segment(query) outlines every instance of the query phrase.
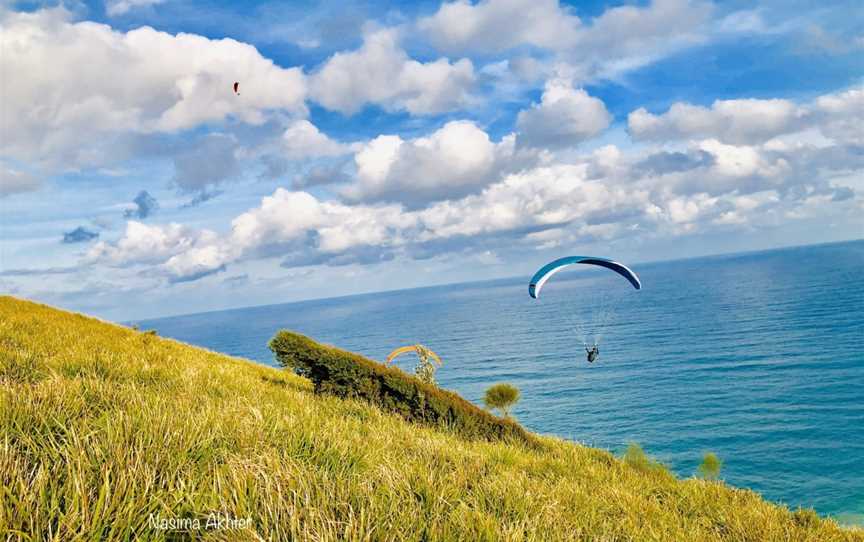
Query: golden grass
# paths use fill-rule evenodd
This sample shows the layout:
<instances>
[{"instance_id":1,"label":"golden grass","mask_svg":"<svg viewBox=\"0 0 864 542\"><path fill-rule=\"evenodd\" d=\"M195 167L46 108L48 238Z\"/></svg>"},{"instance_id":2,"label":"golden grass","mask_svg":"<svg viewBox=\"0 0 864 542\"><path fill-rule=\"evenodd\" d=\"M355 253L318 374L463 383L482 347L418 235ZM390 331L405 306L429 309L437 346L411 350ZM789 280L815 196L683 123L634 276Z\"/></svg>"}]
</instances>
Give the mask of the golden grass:
<instances>
[{"instance_id":1,"label":"golden grass","mask_svg":"<svg viewBox=\"0 0 864 542\"><path fill-rule=\"evenodd\" d=\"M288 373L89 318L9 297L0 297L0 540L160 540L178 538L225 540L743 540L864 540L860 531L844 530L808 511L793 512L765 501L755 493L704 480L679 480L662 470L635 468L602 451L543 436L543 449L530 449L511 444L467 441L445 432L415 426L366 404L313 394L307 381ZM245 528L169 532L153 527L152 521L180 518L205 520L213 512L249 521Z\"/></svg>"}]
</instances>

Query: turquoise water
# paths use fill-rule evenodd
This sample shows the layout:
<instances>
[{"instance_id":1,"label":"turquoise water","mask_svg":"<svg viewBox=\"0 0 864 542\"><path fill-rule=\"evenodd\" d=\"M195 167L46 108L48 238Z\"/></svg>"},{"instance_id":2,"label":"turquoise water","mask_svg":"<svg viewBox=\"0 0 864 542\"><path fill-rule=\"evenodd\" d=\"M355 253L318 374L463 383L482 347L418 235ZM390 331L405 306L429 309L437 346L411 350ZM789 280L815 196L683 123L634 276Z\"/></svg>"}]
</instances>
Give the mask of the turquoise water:
<instances>
[{"instance_id":1,"label":"turquoise water","mask_svg":"<svg viewBox=\"0 0 864 542\"><path fill-rule=\"evenodd\" d=\"M715 451L724 461L722 476L732 484L761 492L766 498L793 506L809 506L847 522L864 522L864 241L632 266L641 278L645 289L636 293L623 279L605 270L561 273L548 282L539 301L527 296L528 277L268 306L151 320L140 324L167 336L269 364L274 362L265 344L279 328L289 328L381 361L394 346L420 342L438 352L446 363L437 375L439 383L478 403L487 385L504 380L519 386L523 398L513 413L528 428L619 452L633 440L682 476L691 476L705 451ZM617 309L602 335L600 361L587 365L578 326L609 306L610 298Z\"/></svg>"}]
</instances>

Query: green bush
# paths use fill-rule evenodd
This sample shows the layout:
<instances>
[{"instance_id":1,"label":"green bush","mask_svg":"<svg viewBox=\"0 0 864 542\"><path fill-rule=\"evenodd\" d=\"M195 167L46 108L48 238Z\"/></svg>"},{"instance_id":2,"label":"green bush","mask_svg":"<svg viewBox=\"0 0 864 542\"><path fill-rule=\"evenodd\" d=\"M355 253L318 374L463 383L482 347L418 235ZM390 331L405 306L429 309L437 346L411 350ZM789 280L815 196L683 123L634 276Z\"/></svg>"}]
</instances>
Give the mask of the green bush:
<instances>
[{"instance_id":1,"label":"green bush","mask_svg":"<svg viewBox=\"0 0 864 542\"><path fill-rule=\"evenodd\" d=\"M277 333L268 345L282 366L293 370L313 383L316 392L327 393L341 397L362 398L387 411L397 413L408 421L447 428L466 438L479 438L491 440L514 440L533 445L538 442L516 422L496 417L452 392L438 388L404 372L396 367L386 366L356 354L336 348L323 345L303 335L284 330Z\"/></svg>"},{"instance_id":2,"label":"green bush","mask_svg":"<svg viewBox=\"0 0 864 542\"><path fill-rule=\"evenodd\" d=\"M509 409L517 403L520 397L520 391L514 386L507 383L498 383L488 388L485 393L484 398L484 402L488 408L500 410L506 418L510 417Z\"/></svg>"},{"instance_id":3,"label":"green bush","mask_svg":"<svg viewBox=\"0 0 864 542\"><path fill-rule=\"evenodd\" d=\"M623 461L630 466L641 471L651 473L668 473L667 467L660 462L653 459L647 455L642 447L637 443L631 442L628 446L622 457Z\"/></svg>"},{"instance_id":4,"label":"green bush","mask_svg":"<svg viewBox=\"0 0 864 542\"><path fill-rule=\"evenodd\" d=\"M715 480L719 478L720 473L722 466L722 462L717 455L711 452L709 452L704 455L702 463L699 466L697 470L699 475L703 478L709 480Z\"/></svg>"}]
</instances>

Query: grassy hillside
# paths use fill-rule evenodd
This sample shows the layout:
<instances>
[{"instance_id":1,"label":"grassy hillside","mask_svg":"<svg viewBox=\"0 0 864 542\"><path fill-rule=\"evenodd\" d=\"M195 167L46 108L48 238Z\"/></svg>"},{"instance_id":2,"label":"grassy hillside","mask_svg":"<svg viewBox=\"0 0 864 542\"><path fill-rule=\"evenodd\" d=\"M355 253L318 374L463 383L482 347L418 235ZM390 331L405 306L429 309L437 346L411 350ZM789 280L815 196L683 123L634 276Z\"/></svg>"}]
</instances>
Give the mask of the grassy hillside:
<instances>
[{"instance_id":1,"label":"grassy hillside","mask_svg":"<svg viewBox=\"0 0 864 542\"><path fill-rule=\"evenodd\" d=\"M677 480L665 472L634 468L601 451L543 437L539 450L511 444L463 440L452 434L414 425L360 402L313 394L308 382L290 374L78 315L7 297L0 299L0 540L154 540L191 537L218 540L723 540L864 540L864 535L843 530L807 511L794 513L766 502L753 493L702 480ZM162 529L172 521L199 521L202 528L214 512L231 519L235 528L172 533Z\"/></svg>"}]
</instances>

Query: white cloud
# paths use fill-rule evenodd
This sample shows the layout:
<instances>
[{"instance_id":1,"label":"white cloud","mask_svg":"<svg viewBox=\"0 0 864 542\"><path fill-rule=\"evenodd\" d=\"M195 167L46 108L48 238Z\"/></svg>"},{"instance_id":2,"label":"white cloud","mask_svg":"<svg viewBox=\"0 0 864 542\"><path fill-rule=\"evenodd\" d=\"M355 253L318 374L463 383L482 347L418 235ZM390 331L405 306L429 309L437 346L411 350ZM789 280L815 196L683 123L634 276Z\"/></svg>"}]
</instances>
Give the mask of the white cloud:
<instances>
[{"instance_id":1,"label":"white cloud","mask_svg":"<svg viewBox=\"0 0 864 542\"><path fill-rule=\"evenodd\" d=\"M711 169L721 176L725 177L740 178L751 177L755 175L763 177L778 177L786 173L788 164L781 159L773 160L767 157L757 148L746 146L739 146L727 145L714 140L707 140L698 144L699 148L713 155L714 159Z\"/></svg>"},{"instance_id":2,"label":"white cloud","mask_svg":"<svg viewBox=\"0 0 864 542\"><path fill-rule=\"evenodd\" d=\"M670 194L693 196L699 194L718 196L731 193L746 194L771 189L782 189L806 180L797 175L787 153L771 152L760 146L727 145L716 140L693 141L685 152L670 153L662 152L648 154L635 163L619 164L625 178L645 180L652 183L656 188ZM816 183L816 177L809 180Z\"/></svg>"},{"instance_id":3,"label":"white cloud","mask_svg":"<svg viewBox=\"0 0 864 542\"><path fill-rule=\"evenodd\" d=\"M681 196L672 198L665 203L665 213L672 222L676 224L684 224L693 222L703 213L709 210L715 206L718 200L703 194L698 194L692 197Z\"/></svg>"},{"instance_id":4,"label":"white cloud","mask_svg":"<svg viewBox=\"0 0 864 542\"><path fill-rule=\"evenodd\" d=\"M431 244L456 242L459 247L471 242L471 237L495 236L521 230L538 231L592 216L592 224L580 223L578 231L597 231L604 212L623 205L638 206L645 195L636 196L585 179L585 165L542 168L510 176L479 193L459 200L439 202L424 209L408 211L398 204L379 206L353 205L321 200L308 193L277 189L272 196L263 198L261 205L242 214L233 220L230 235L219 237L207 231L198 232L175 225L151 227L131 222L125 236L116 243L98 243L91 252L91 259L117 265L150 262L176 281L191 280L219 270L240 259L278 256L286 259L286 265L342 264L357 260L367 261L369 251L379 254L411 251Z\"/></svg>"},{"instance_id":5,"label":"white cloud","mask_svg":"<svg viewBox=\"0 0 864 542\"><path fill-rule=\"evenodd\" d=\"M655 0L647 6L621 6L610 8L591 20L583 21L556 0L483 0L473 4L465 0L443 4L434 15L419 20L417 26L440 50L454 54L475 51L487 53L501 52L526 45L553 51L574 69L573 75L583 80L599 77L614 77L620 73L643 65L679 49L708 40L711 30L706 27L713 11L710 2L682 0Z\"/></svg>"},{"instance_id":6,"label":"white cloud","mask_svg":"<svg viewBox=\"0 0 864 542\"><path fill-rule=\"evenodd\" d=\"M636 139L651 141L665 141L681 139L714 138L726 143L739 144L750 144L763 142L772 138L809 129L819 129L824 136L849 143L861 143L864 139L860 128L864 122L864 89L858 88L839 93L824 95L809 104L800 105L788 100L778 99L743 99L715 101L710 108L678 102L672 105L666 113L655 115L641 108L631 113L628 118L629 133Z\"/></svg>"},{"instance_id":7,"label":"white cloud","mask_svg":"<svg viewBox=\"0 0 864 542\"><path fill-rule=\"evenodd\" d=\"M417 22L418 26L440 50L453 53L469 51L494 52L508 49L524 44L553 49L569 48L576 42L578 31L581 25L580 19L561 6L557 0L485 0L472 4L466 0L443 3L436 13Z\"/></svg>"},{"instance_id":8,"label":"white cloud","mask_svg":"<svg viewBox=\"0 0 864 542\"><path fill-rule=\"evenodd\" d=\"M816 147L809 145L791 146L769 145L728 145L713 138L699 141L691 141L687 147L673 152L649 148L639 152L625 154L615 147L605 147L592 154L589 170L590 178L603 178L625 183L641 182L653 190L672 195L689 195L703 194L718 196L734 193L741 195L768 190L789 191L801 186L819 186L824 188L832 175L831 171L845 171L861 168L862 160L854 150L847 153L843 147Z\"/></svg>"},{"instance_id":9,"label":"white cloud","mask_svg":"<svg viewBox=\"0 0 864 542\"><path fill-rule=\"evenodd\" d=\"M412 59L398 46L398 32L394 29L383 29L366 32L362 47L358 50L346 53L335 53L311 78L311 98L328 108L347 114L354 114L367 104L376 104L389 111L404 110L417 115L435 114L461 108L470 102L470 91L476 81L471 60L462 59L454 63L442 58L425 64Z\"/></svg>"},{"instance_id":10,"label":"white cloud","mask_svg":"<svg viewBox=\"0 0 864 542\"><path fill-rule=\"evenodd\" d=\"M87 254L87 261L97 262L113 266L123 267L133 265L161 263L173 256L197 248L214 244L217 239L216 234L208 230L198 230L174 223L162 226L151 226L135 221L128 221L123 237L115 243L102 241L94 245Z\"/></svg>"},{"instance_id":11,"label":"white cloud","mask_svg":"<svg viewBox=\"0 0 864 542\"><path fill-rule=\"evenodd\" d=\"M323 157L344 155L358 149L360 145L341 143L330 138L319 130L316 126L307 120L301 119L293 122L287 127L282 136L282 141L286 153L289 158L298 159Z\"/></svg>"},{"instance_id":12,"label":"white cloud","mask_svg":"<svg viewBox=\"0 0 864 542\"><path fill-rule=\"evenodd\" d=\"M325 200L306 192L279 189L231 222L231 234L219 237L210 232L189 230L175 225L151 228L131 223L124 238L114 244L98 243L92 256L114 265L148 261L173 281L194 280L245 259L280 258L283 266L366 264L397 258L421 257L479 247L492 252L520 246L539 248L637 236L675 236L723 228L755 228L810 216L816 203L854 212L860 206L852 189L834 186L824 168L798 168L794 156L819 151L815 148L728 145L715 140L705 140L674 156L657 157L654 148L625 152L611 145L569 164L537 165L506 174L480 190L458 198L441 200L412 210L400 204L375 205L353 204ZM417 146L416 142L397 138L369 143L383 147L367 165L375 174L386 174L405 146ZM432 142L434 134L418 148L432 147L438 153L443 146ZM840 170L863 167L855 162L830 166ZM477 142L489 158L489 142L480 137ZM458 125L447 129L477 130L476 126ZM644 164L652 159L657 164L648 168ZM479 163L466 162L469 170Z\"/></svg>"},{"instance_id":13,"label":"white cloud","mask_svg":"<svg viewBox=\"0 0 864 542\"><path fill-rule=\"evenodd\" d=\"M812 107L820 129L825 136L835 140L851 144L864 145L864 103L864 86L837 93L824 95L816 99Z\"/></svg>"},{"instance_id":14,"label":"white cloud","mask_svg":"<svg viewBox=\"0 0 864 542\"><path fill-rule=\"evenodd\" d=\"M599 63L610 62L622 65L640 65L682 47L704 42L707 38L707 29L702 27L710 20L713 9L710 2L684 0L655 0L645 7L625 5L607 9L584 30L572 50L577 62L580 56L594 56Z\"/></svg>"},{"instance_id":15,"label":"white cloud","mask_svg":"<svg viewBox=\"0 0 864 542\"><path fill-rule=\"evenodd\" d=\"M723 141L733 143L750 143L762 141L781 134L801 129L805 112L788 100L779 100L740 99L736 100L718 100L709 108L683 103L674 103L664 115L654 115L641 108L631 113L628 118L628 125L631 135L637 139L659 141L687 138L702 138L715 137Z\"/></svg>"},{"instance_id":16,"label":"white cloud","mask_svg":"<svg viewBox=\"0 0 864 542\"><path fill-rule=\"evenodd\" d=\"M282 69L260 55L254 47L229 39L214 40L191 34L172 35L145 27L123 33L93 22L70 22L66 10L56 9L35 12L7 14L1 19L4 53L0 58L0 70L5 75L0 132L16 136L1 139L0 152L16 159L41 162L64 168L96 164L117 153L115 135L126 133L174 132L232 116L251 124L264 122L267 110L282 110L305 115L305 79L301 69ZM242 82L241 96L234 95L231 88L234 80Z\"/></svg>"},{"instance_id":17,"label":"white cloud","mask_svg":"<svg viewBox=\"0 0 864 542\"><path fill-rule=\"evenodd\" d=\"M460 200L440 202L418 213L424 227L418 238L424 241L454 237L487 235L516 230L536 228L541 229L571 222L593 211L602 210L614 207L619 196L602 182L587 181L585 164L541 167L509 175L500 182L492 185L479 194L468 196Z\"/></svg>"},{"instance_id":18,"label":"white cloud","mask_svg":"<svg viewBox=\"0 0 864 542\"><path fill-rule=\"evenodd\" d=\"M349 206L336 202L322 201L305 192L294 192L279 188L270 196L263 198L260 206L241 214L232 221L231 234L221 239L210 238L210 242L174 254L160 267L176 281L195 279L223 268L228 264L244 257L276 256L323 263L364 247L372 247L376 252L401 243L400 231L411 227L414 218L403 214L400 206ZM343 259L341 264L351 261Z\"/></svg>"},{"instance_id":19,"label":"white cloud","mask_svg":"<svg viewBox=\"0 0 864 542\"><path fill-rule=\"evenodd\" d=\"M611 121L611 117L602 101L587 94L584 89L574 89L569 80L553 79L547 82L540 104L535 104L530 108L519 113L517 120L517 127L519 131L518 142L527 146L542 148L560 148L577 144L597 135L608 127Z\"/></svg>"},{"instance_id":20,"label":"white cloud","mask_svg":"<svg viewBox=\"0 0 864 542\"><path fill-rule=\"evenodd\" d=\"M343 195L351 200L369 201L386 200L414 203L458 197L476 191L498 179L502 172L518 163L530 161L532 156L525 154L520 157L515 151L513 137L509 136L496 143L491 141L487 133L470 121L451 121L430 135L410 140L404 140L398 136L380 136L367 143L355 155L356 181L343 189Z\"/></svg>"},{"instance_id":21,"label":"white cloud","mask_svg":"<svg viewBox=\"0 0 864 542\"><path fill-rule=\"evenodd\" d=\"M110 16L117 16L122 15L134 9L144 7L148 7L163 3L166 0L108 0L106 3L106 13Z\"/></svg>"},{"instance_id":22,"label":"white cloud","mask_svg":"<svg viewBox=\"0 0 864 542\"><path fill-rule=\"evenodd\" d=\"M204 244L190 248L172 256L161 266L161 270L166 273L173 282L184 282L198 279L225 269L225 262L231 258L223 253L221 245L215 244Z\"/></svg>"}]
</instances>

